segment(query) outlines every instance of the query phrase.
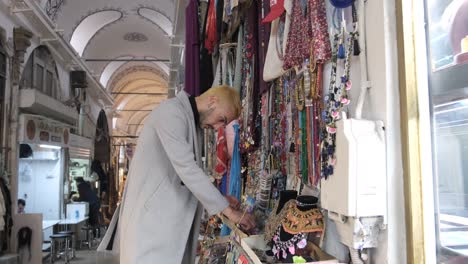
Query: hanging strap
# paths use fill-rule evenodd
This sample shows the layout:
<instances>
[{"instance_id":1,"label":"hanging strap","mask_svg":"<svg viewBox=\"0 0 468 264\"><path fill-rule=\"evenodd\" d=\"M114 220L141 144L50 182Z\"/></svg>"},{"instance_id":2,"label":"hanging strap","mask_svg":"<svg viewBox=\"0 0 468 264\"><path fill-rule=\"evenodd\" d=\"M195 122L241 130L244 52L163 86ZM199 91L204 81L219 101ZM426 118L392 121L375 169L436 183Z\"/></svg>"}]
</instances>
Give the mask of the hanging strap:
<instances>
[{"instance_id":1,"label":"hanging strap","mask_svg":"<svg viewBox=\"0 0 468 264\"><path fill-rule=\"evenodd\" d=\"M360 55L361 89L360 94L357 102L355 115L356 119L362 119L362 111L366 96L367 91L372 85L368 78L367 55L366 43L365 10L365 0L360 0L358 5L359 9L359 20L362 23L358 23L359 27L359 39L361 50Z\"/></svg>"}]
</instances>

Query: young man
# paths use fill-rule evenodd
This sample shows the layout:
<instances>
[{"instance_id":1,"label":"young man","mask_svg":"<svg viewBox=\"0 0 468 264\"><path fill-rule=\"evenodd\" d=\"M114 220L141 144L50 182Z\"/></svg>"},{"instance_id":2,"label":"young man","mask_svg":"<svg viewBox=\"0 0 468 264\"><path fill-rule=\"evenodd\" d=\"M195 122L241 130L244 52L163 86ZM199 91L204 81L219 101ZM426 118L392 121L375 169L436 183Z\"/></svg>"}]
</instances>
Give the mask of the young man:
<instances>
[{"instance_id":1,"label":"young man","mask_svg":"<svg viewBox=\"0 0 468 264\"><path fill-rule=\"evenodd\" d=\"M18 199L17 203L18 207L18 213L21 214L25 213L25 209L26 203L24 199Z\"/></svg>"},{"instance_id":2,"label":"young man","mask_svg":"<svg viewBox=\"0 0 468 264\"><path fill-rule=\"evenodd\" d=\"M194 263L198 234L203 206L211 215L221 213L248 230L254 227L253 217L230 207L228 202L214 186L202 169L201 156L202 128L217 129L226 125L239 116L241 109L239 94L232 88L225 86L211 88L199 97L192 97L182 91L174 98L165 101L149 115L139 138L134 157L131 164L121 205L114 246L120 250L120 263L136 263L140 264L153 263Z\"/></svg>"}]
</instances>

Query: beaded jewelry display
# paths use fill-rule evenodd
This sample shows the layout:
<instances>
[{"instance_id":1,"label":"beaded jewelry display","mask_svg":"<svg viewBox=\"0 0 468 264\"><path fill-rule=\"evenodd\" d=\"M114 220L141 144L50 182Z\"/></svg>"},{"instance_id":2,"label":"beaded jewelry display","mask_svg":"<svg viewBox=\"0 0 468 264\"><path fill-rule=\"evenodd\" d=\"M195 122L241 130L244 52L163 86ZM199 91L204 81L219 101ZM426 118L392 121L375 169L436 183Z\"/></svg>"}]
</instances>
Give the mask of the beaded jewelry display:
<instances>
[{"instance_id":1,"label":"beaded jewelry display","mask_svg":"<svg viewBox=\"0 0 468 264\"><path fill-rule=\"evenodd\" d=\"M330 82L329 93L325 98L325 102L327 109L322 112L322 118L325 124L325 131L323 131L323 136L321 145L322 177L328 178L327 177L333 174L333 168L335 163L336 137L336 121L339 120L340 113L345 106L349 105L350 101L348 93L352 86L350 78L350 62L353 45L355 38L357 38L357 32L351 32L347 40L346 47L346 53L343 74L340 79L342 83L338 86L336 81L338 56L337 52L339 49L339 40L343 38L343 35L336 34L333 41L331 78Z\"/></svg>"},{"instance_id":2,"label":"beaded jewelry display","mask_svg":"<svg viewBox=\"0 0 468 264\"><path fill-rule=\"evenodd\" d=\"M241 152L247 152L255 144L253 135L255 126L253 108L253 92L254 86L253 81L254 77L255 57L253 50L253 45L254 37L252 33L248 31L248 23L254 23L254 21L250 21L246 19L244 27L244 34L243 47L242 51L244 55L242 58L242 70L243 82L241 92L242 109L241 118L241 141L242 139L241 148Z\"/></svg>"}]
</instances>

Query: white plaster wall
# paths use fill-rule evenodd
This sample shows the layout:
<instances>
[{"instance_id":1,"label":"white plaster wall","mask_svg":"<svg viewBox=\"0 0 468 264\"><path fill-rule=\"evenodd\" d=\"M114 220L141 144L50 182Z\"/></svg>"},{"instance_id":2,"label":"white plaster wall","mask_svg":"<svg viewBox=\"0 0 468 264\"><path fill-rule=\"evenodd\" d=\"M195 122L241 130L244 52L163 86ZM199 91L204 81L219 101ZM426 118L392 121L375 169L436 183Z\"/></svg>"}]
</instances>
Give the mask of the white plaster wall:
<instances>
[{"instance_id":1,"label":"white plaster wall","mask_svg":"<svg viewBox=\"0 0 468 264\"><path fill-rule=\"evenodd\" d=\"M382 120L385 125L387 148L387 178L381 179L387 183L387 229L380 234L380 244L378 248L371 251L371 263L406 263L406 233L404 211L403 174L401 157L400 118L399 106L397 53L395 1L376 0L366 2L366 13L367 55L369 79L372 83L372 88L368 91L363 111L363 119ZM359 58L353 56L352 60L351 77L353 87L350 93L351 101L349 108L349 116L354 117L356 104L360 89L360 65ZM330 253L341 259L346 260L341 246L334 243L325 243L326 249ZM327 235L329 241L339 240L336 230L332 224ZM330 65L325 66L324 88L327 93L330 76L325 75L330 72ZM329 16L332 11L329 5ZM337 76L341 76L339 71Z\"/></svg>"}]
</instances>

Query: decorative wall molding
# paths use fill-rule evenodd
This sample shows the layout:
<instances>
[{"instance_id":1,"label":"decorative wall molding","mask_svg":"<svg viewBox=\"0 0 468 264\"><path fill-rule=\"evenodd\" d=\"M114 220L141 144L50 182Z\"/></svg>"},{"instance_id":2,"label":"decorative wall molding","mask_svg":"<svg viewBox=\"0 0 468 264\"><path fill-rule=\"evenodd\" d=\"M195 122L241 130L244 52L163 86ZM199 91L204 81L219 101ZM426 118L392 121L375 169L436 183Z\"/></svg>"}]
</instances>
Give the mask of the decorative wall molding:
<instances>
[{"instance_id":1,"label":"decorative wall molding","mask_svg":"<svg viewBox=\"0 0 468 264\"><path fill-rule=\"evenodd\" d=\"M139 16L141 19L145 20L158 27L162 32L166 33L166 31L157 23L152 20L141 14L141 10L144 9L148 9L156 12L160 14L166 18L171 24L173 28L173 22L169 15L168 15L164 12L153 6L144 5L140 5L136 10L136 12ZM171 31L170 35L172 33Z\"/></svg>"},{"instance_id":2,"label":"decorative wall molding","mask_svg":"<svg viewBox=\"0 0 468 264\"><path fill-rule=\"evenodd\" d=\"M127 32L123 37L124 40L131 42L144 42L148 41L148 37L144 34L139 32Z\"/></svg>"},{"instance_id":3,"label":"decorative wall molding","mask_svg":"<svg viewBox=\"0 0 468 264\"><path fill-rule=\"evenodd\" d=\"M20 80L21 70L21 65L24 63L26 51L31 44L31 39L33 36L32 32L22 27L14 28L13 34L14 48L15 53L13 57L12 81L14 85L18 85Z\"/></svg>"}]
</instances>

